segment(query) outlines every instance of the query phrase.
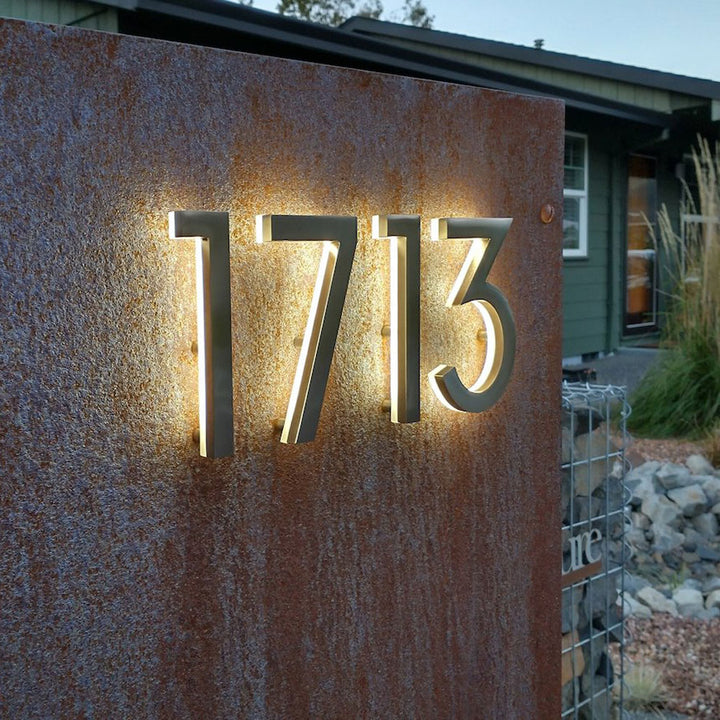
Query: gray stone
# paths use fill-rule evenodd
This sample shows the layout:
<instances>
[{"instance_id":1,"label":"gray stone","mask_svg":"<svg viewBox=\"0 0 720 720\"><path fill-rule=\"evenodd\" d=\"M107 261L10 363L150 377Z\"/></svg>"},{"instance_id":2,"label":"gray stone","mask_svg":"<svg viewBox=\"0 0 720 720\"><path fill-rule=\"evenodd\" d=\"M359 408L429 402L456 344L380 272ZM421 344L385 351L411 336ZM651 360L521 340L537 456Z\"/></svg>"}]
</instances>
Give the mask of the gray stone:
<instances>
[{"instance_id":1,"label":"gray stone","mask_svg":"<svg viewBox=\"0 0 720 720\"><path fill-rule=\"evenodd\" d=\"M606 461L607 451L614 452L618 449L613 442L601 428L588 434L577 436L575 443L574 461L578 463L574 468L575 478L575 495L591 495L596 489L604 484L608 476L612 471L612 465Z\"/></svg>"},{"instance_id":2,"label":"gray stone","mask_svg":"<svg viewBox=\"0 0 720 720\"><path fill-rule=\"evenodd\" d=\"M653 493L644 499L641 506L642 513L651 519L654 525L658 524L675 527L682 513L682 506L673 502L663 495L658 495Z\"/></svg>"},{"instance_id":3,"label":"gray stone","mask_svg":"<svg viewBox=\"0 0 720 720\"><path fill-rule=\"evenodd\" d=\"M577 496L572 500L573 523L580 523L588 520L592 517L598 516L604 509L604 503L597 497Z\"/></svg>"},{"instance_id":4,"label":"gray stone","mask_svg":"<svg viewBox=\"0 0 720 720\"><path fill-rule=\"evenodd\" d=\"M630 496L628 503L632 508L639 508L645 499L656 495L656 489L653 479L649 477L644 477L630 489Z\"/></svg>"},{"instance_id":5,"label":"gray stone","mask_svg":"<svg viewBox=\"0 0 720 720\"><path fill-rule=\"evenodd\" d=\"M681 547L685 540L685 536L666 525L656 522L653 526L653 546L662 553L674 550Z\"/></svg>"},{"instance_id":6,"label":"gray stone","mask_svg":"<svg viewBox=\"0 0 720 720\"><path fill-rule=\"evenodd\" d=\"M698 454L693 454L686 459L685 464L693 475L711 475L714 473L714 469L711 463L704 457Z\"/></svg>"},{"instance_id":7,"label":"gray stone","mask_svg":"<svg viewBox=\"0 0 720 720\"><path fill-rule=\"evenodd\" d=\"M577 602L572 605L569 600L570 595L567 592L563 594L562 610L561 614L562 620L562 633L567 634L579 626L580 619L580 615Z\"/></svg>"},{"instance_id":8,"label":"gray stone","mask_svg":"<svg viewBox=\"0 0 720 720\"><path fill-rule=\"evenodd\" d=\"M692 524L695 529L705 538L709 540L714 538L718 533L719 527L717 517L712 513L702 513L693 519Z\"/></svg>"},{"instance_id":9,"label":"gray stone","mask_svg":"<svg viewBox=\"0 0 720 720\"><path fill-rule=\"evenodd\" d=\"M685 517L694 517L705 511L708 506L708 500L700 485L695 484L684 487L679 487L668 490L667 496L681 509L682 513ZM646 513L651 517L650 513Z\"/></svg>"},{"instance_id":10,"label":"gray stone","mask_svg":"<svg viewBox=\"0 0 720 720\"><path fill-rule=\"evenodd\" d=\"M583 652L585 660L585 670L581 681L584 692L589 692L591 678L597 674L604 660L605 638L601 636L596 636L583 644Z\"/></svg>"},{"instance_id":11,"label":"gray stone","mask_svg":"<svg viewBox=\"0 0 720 720\"><path fill-rule=\"evenodd\" d=\"M617 477L614 470L608 477L607 483L599 487L593 492L593 496L601 499L611 513L624 510L626 503L626 498L627 492L622 481L622 472ZM620 463L616 463L614 467L621 467Z\"/></svg>"},{"instance_id":12,"label":"gray stone","mask_svg":"<svg viewBox=\"0 0 720 720\"><path fill-rule=\"evenodd\" d=\"M650 548L650 543L646 538L646 531L634 528L632 528L626 531L625 536L626 541L637 551L647 552Z\"/></svg>"},{"instance_id":13,"label":"gray stone","mask_svg":"<svg viewBox=\"0 0 720 720\"><path fill-rule=\"evenodd\" d=\"M648 606L653 612L663 612L668 613L675 617L678 617L678 610L674 601L666 597L656 589L648 586L640 590L637 594L637 600Z\"/></svg>"},{"instance_id":14,"label":"gray stone","mask_svg":"<svg viewBox=\"0 0 720 720\"><path fill-rule=\"evenodd\" d=\"M720 617L720 608L716 607L712 607L714 608L700 610L695 616L696 619L707 621L710 621Z\"/></svg>"},{"instance_id":15,"label":"gray stone","mask_svg":"<svg viewBox=\"0 0 720 720\"><path fill-rule=\"evenodd\" d=\"M695 550L698 544L706 541L703 537L696 529L691 526L689 526L684 529L683 534L685 535L686 541L690 543L694 543L693 551Z\"/></svg>"},{"instance_id":16,"label":"gray stone","mask_svg":"<svg viewBox=\"0 0 720 720\"><path fill-rule=\"evenodd\" d=\"M704 610L704 602L702 592L699 590L683 587L679 587L673 594L672 598L676 605L680 615L684 617L696 617L698 613Z\"/></svg>"},{"instance_id":17,"label":"gray stone","mask_svg":"<svg viewBox=\"0 0 720 720\"><path fill-rule=\"evenodd\" d=\"M561 475L561 507L563 516L562 519L563 524L570 524L569 512L571 475L569 470L562 470Z\"/></svg>"},{"instance_id":18,"label":"gray stone","mask_svg":"<svg viewBox=\"0 0 720 720\"><path fill-rule=\"evenodd\" d=\"M698 478L697 479L708 499L708 502L713 506L720 503L720 478L712 476L713 477L706 477L702 479Z\"/></svg>"},{"instance_id":19,"label":"gray stone","mask_svg":"<svg viewBox=\"0 0 720 720\"><path fill-rule=\"evenodd\" d=\"M716 568L715 563L709 562L699 562L689 568L693 576L704 581L716 573Z\"/></svg>"},{"instance_id":20,"label":"gray stone","mask_svg":"<svg viewBox=\"0 0 720 720\"><path fill-rule=\"evenodd\" d=\"M573 437L570 428L566 427L562 427L562 455L561 459L563 464L570 463L571 461L573 449Z\"/></svg>"},{"instance_id":21,"label":"gray stone","mask_svg":"<svg viewBox=\"0 0 720 720\"><path fill-rule=\"evenodd\" d=\"M635 487L642 479L647 478L654 479L655 475L662 465L660 462L654 461L648 461L632 469L625 477L625 485L631 489Z\"/></svg>"},{"instance_id":22,"label":"gray stone","mask_svg":"<svg viewBox=\"0 0 720 720\"><path fill-rule=\"evenodd\" d=\"M682 568L683 560L683 554L680 547L672 550L663 552L662 555L662 560L666 567L671 570L678 571Z\"/></svg>"},{"instance_id":23,"label":"gray stone","mask_svg":"<svg viewBox=\"0 0 720 720\"><path fill-rule=\"evenodd\" d=\"M665 463L657 472L655 476L659 484L667 490L672 490L678 488L684 487L691 484L695 481L687 467L670 463Z\"/></svg>"},{"instance_id":24,"label":"gray stone","mask_svg":"<svg viewBox=\"0 0 720 720\"><path fill-rule=\"evenodd\" d=\"M609 519L608 524L609 534L611 539L617 541L622 540L626 529L626 522L624 516L618 515Z\"/></svg>"},{"instance_id":25,"label":"gray stone","mask_svg":"<svg viewBox=\"0 0 720 720\"><path fill-rule=\"evenodd\" d=\"M716 515L720 515L720 502L718 503L717 503L711 508L711 512Z\"/></svg>"},{"instance_id":26,"label":"gray stone","mask_svg":"<svg viewBox=\"0 0 720 720\"><path fill-rule=\"evenodd\" d=\"M720 561L720 552L706 542L702 542L698 544L696 551L700 558L702 560L715 563Z\"/></svg>"},{"instance_id":27,"label":"gray stone","mask_svg":"<svg viewBox=\"0 0 720 720\"><path fill-rule=\"evenodd\" d=\"M630 616L630 615L641 618L648 618L652 617L652 611L649 606L639 601L630 594L629 593L625 593L623 605L623 612L625 616Z\"/></svg>"},{"instance_id":28,"label":"gray stone","mask_svg":"<svg viewBox=\"0 0 720 720\"><path fill-rule=\"evenodd\" d=\"M694 553L697 547L697 541L688 538L687 533L688 532L684 532L685 540L682 546L684 551L690 553Z\"/></svg>"},{"instance_id":29,"label":"gray stone","mask_svg":"<svg viewBox=\"0 0 720 720\"><path fill-rule=\"evenodd\" d=\"M650 586L650 583L643 577L626 572L624 580L624 587L626 595L629 593L635 595L641 588Z\"/></svg>"},{"instance_id":30,"label":"gray stone","mask_svg":"<svg viewBox=\"0 0 720 720\"><path fill-rule=\"evenodd\" d=\"M622 557L625 549L625 544L623 540L608 540L605 545L607 552L608 565L610 568L613 564L617 565Z\"/></svg>"},{"instance_id":31,"label":"gray stone","mask_svg":"<svg viewBox=\"0 0 720 720\"><path fill-rule=\"evenodd\" d=\"M577 677L566 683L562 688L562 710L564 711L573 707L575 701L575 697L579 697L580 693L579 679Z\"/></svg>"},{"instance_id":32,"label":"gray stone","mask_svg":"<svg viewBox=\"0 0 720 720\"><path fill-rule=\"evenodd\" d=\"M599 408L590 406L585 403L579 402L572 402L572 413L567 410L563 411L563 426L570 428L572 423L572 429L575 435L582 435L599 427L605 418Z\"/></svg>"},{"instance_id":33,"label":"gray stone","mask_svg":"<svg viewBox=\"0 0 720 720\"><path fill-rule=\"evenodd\" d=\"M613 577L609 578L604 575L602 575L589 581L586 591L585 604L585 613L588 618L596 618L606 615L608 608L614 608L618 595Z\"/></svg>"},{"instance_id":34,"label":"gray stone","mask_svg":"<svg viewBox=\"0 0 720 720\"><path fill-rule=\"evenodd\" d=\"M633 528L637 528L642 530L646 530L650 528L651 522L649 518L641 512L631 512L631 524Z\"/></svg>"},{"instance_id":35,"label":"gray stone","mask_svg":"<svg viewBox=\"0 0 720 720\"><path fill-rule=\"evenodd\" d=\"M681 588L686 588L695 590L702 591L703 587L703 583L696 579L692 578L687 578L682 584Z\"/></svg>"},{"instance_id":36,"label":"gray stone","mask_svg":"<svg viewBox=\"0 0 720 720\"><path fill-rule=\"evenodd\" d=\"M619 643L623 641L622 614L622 608L617 600L608 610L608 613L595 620L592 628L606 630L608 634L607 637L611 643L617 642Z\"/></svg>"},{"instance_id":37,"label":"gray stone","mask_svg":"<svg viewBox=\"0 0 720 720\"><path fill-rule=\"evenodd\" d=\"M720 588L718 588L709 593L705 601L705 605L706 609L716 608L720 608Z\"/></svg>"},{"instance_id":38,"label":"gray stone","mask_svg":"<svg viewBox=\"0 0 720 720\"><path fill-rule=\"evenodd\" d=\"M589 704L581 706L577 716L578 720L595 720L599 718L612 718L616 716L616 709L615 700L612 692L608 690L609 682L606 678L598 674L593 678L591 686L588 693ZM583 684L584 689L587 684Z\"/></svg>"},{"instance_id":39,"label":"gray stone","mask_svg":"<svg viewBox=\"0 0 720 720\"><path fill-rule=\"evenodd\" d=\"M703 585L702 589L703 593L707 595L716 590L720 590L720 577L715 576L708 579Z\"/></svg>"}]
</instances>

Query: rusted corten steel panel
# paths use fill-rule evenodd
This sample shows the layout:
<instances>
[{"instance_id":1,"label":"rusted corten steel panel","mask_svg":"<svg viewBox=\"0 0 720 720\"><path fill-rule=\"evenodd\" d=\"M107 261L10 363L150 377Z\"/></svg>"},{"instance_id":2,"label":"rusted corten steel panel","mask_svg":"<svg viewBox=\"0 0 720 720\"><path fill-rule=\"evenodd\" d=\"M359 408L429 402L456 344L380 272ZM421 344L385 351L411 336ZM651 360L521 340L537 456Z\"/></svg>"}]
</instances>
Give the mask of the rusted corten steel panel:
<instances>
[{"instance_id":1,"label":"rusted corten steel panel","mask_svg":"<svg viewBox=\"0 0 720 720\"><path fill-rule=\"evenodd\" d=\"M0 503L0 717L267 718L428 718L547 719L559 716L560 664L559 577L560 237L563 109L556 101L79 30L0 20L0 327ZM273 422L285 412L320 249L312 243L254 243L256 213L357 215L358 245L316 442L282 446ZM443 304L468 248L462 241L430 243L430 218L443 216L515 218L488 279L507 297L517 325L517 353L511 381L500 401L484 414L450 413L433 395L424 376L439 363L455 364L468 383L477 372L483 351L476 311ZM169 210L229 210L236 454L220 461L200 458L192 436L198 419L193 245L168 239ZM388 390L388 243L370 238L374 213L421 214L421 422L395 426L380 408ZM545 204L558 209L554 222L540 221Z\"/></svg>"}]
</instances>

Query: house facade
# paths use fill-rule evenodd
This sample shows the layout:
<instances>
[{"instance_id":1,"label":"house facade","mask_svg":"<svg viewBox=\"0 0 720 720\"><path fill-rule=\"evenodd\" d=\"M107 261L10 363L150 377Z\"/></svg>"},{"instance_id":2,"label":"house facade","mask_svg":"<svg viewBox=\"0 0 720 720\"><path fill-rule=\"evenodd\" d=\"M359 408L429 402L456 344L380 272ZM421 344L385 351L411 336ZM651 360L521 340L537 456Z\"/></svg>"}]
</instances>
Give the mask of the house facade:
<instances>
[{"instance_id":1,"label":"house facade","mask_svg":"<svg viewBox=\"0 0 720 720\"><path fill-rule=\"evenodd\" d=\"M477 67L480 71L497 71L528 82L527 92L542 92L566 100L566 138L565 157L563 355L569 359L587 359L626 344L656 344L669 280L663 276L663 257L653 235L656 214L662 203L668 207L676 229L681 232L681 180L689 179L693 169L689 155L698 135L717 140L720 115L720 83L680 76L525 47L353 17L343 28Z\"/></svg>"},{"instance_id":2,"label":"house facade","mask_svg":"<svg viewBox=\"0 0 720 720\"><path fill-rule=\"evenodd\" d=\"M668 278L664 276L662 253L655 240L653 228L658 207L665 203L678 232L682 225L681 180L690 179L692 164L688 157L698 135L716 141L720 122L720 83L508 44L363 18L353 18L339 28L321 26L217 0L106 0L102 2L71 2L67 0L0 0L0 15L63 24L411 76L564 99L566 107L563 302L563 355L568 363L587 360L626 345L653 345L658 342Z\"/></svg>"}]
</instances>

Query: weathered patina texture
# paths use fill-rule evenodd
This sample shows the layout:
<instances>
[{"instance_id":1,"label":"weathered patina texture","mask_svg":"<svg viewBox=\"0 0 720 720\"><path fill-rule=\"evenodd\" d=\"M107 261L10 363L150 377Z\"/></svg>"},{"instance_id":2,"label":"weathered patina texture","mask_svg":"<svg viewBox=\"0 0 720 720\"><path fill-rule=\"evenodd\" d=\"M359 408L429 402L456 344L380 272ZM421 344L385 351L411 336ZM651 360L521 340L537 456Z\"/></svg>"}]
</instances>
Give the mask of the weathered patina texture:
<instances>
[{"instance_id":1,"label":"weathered patina texture","mask_svg":"<svg viewBox=\"0 0 720 720\"><path fill-rule=\"evenodd\" d=\"M560 664L559 467L560 293L563 111L555 101L147 40L0 20L0 469L0 717L265 718L471 718L533 720L559 717ZM284 414L319 255L317 244L254 243L254 216L260 213L357 215L360 240L316 442L300 446L281 446L273 422ZM464 242L429 242L432 216L513 216L514 222L489 278L507 296L516 319L518 340L514 374L502 401L480 416L449 412L433 397L424 375L441 362L454 364L468 382L479 368L478 316L472 308L447 309L444 302L468 248ZM204 461L192 439L197 420L193 244L168 240L167 212L184 208L230 211L236 453L230 460ZM373 213L422 214L422 422L393 426L380 406L388 393L387 340L379 332L389 318L387 242L370 239ZM542 223L540 211L548 202L558 208L555 222Z\"/></svg>"}]
</instances>

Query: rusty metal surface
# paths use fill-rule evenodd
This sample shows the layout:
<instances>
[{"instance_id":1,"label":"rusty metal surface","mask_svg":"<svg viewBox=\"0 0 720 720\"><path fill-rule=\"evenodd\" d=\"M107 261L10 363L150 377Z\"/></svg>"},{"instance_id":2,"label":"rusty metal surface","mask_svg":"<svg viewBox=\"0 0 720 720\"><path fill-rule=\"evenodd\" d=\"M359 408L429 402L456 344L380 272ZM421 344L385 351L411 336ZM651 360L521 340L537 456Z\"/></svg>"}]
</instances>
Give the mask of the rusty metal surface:
<instances>
[{"instance_id":1,"label":"rusty metal surface","mask_svg":"<svg viewBox=\"0 0 720 720\"><path fill-rule=\"evenodd\" d=\"M560 222L542 223L542 205L562 206L562 106L556 102L187 46L0 20L0 471L0 716L16 718L428 718L547 719L559 716L560 660L559 597ZM512 380L500 403L481 415L450 413L436 401L423 378L421 422L394 426L380 408L387 394L388 252L385 244L371 239L370 217L380 212L422 215L421 366L423 373L447 359L469 380L479 365L473 309L443 307L466 250L428 243L431 216L513 216L515 220L489 278L507 295L517 323L517 355ZM358 215L359 243L316 443L282 447L272 422L283 413L298 353L292 341L304 325L318 255L314 247L281 248L254 244L254 215L262 213ZM236 456L213 462L201 458L192 439L197 417L193 253L167 236L167 212L181 208L230 211Z\"/></svg>"}]
</instances>

